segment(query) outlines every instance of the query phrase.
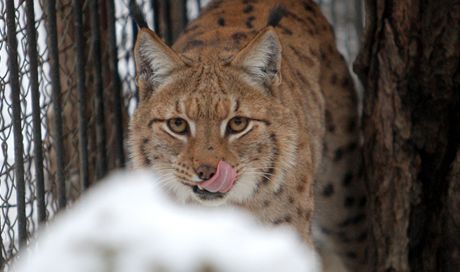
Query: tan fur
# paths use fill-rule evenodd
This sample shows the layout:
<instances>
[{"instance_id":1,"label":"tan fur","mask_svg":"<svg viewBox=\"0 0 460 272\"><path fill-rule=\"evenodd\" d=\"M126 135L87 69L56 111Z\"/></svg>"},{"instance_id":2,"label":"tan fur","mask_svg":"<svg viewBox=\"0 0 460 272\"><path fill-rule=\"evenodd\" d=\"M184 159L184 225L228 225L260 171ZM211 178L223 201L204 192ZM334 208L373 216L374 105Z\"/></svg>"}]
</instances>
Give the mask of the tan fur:
<instances>
[{"instance_id":1,"label":"tan fur","mask_svg":"<svg viewBox=\"0 0 460 272\"><path fill-rule=\"evenodd\" d=\"M212 2L199 18L192 22L171 49L162 43L154 33L145 28L140 30L136 45L135 52L141 101L131 121L130 130L131 153L135 167L153 168L163 176L162 185L181 201L209 205L236 205L249 210L263 222L276 225L284 224L293 226L307 244L314 245L311 229L313 213L319 229L331 232L344 220L361 212L357 209L343 210L343 197L321 197L326 186L333 182L336 192L346 189L339 188L345 176L356 179L358 137L357 130L357 109L354 89L344 61L337 51L330 26L312 1L285 0L281 1L230 0ZM237 169L238 178L234 187L223 199L212 201L201 200L191 191L197 180L196 169L203 164L216 166L219 160L225 160ZM228 135L224 133L227 122L236 115L251 118L250 131L242 135ZM166 120L180 117L190 122L190 136L176 135L167 129ZM266 19L270 11L279 2L285 10L285 15L276 27L266 26ZM364 257L361 251L352 256L348 266L356 269ZM347 247L337 243L337 237L331 236L337 253L346 257ZM360 187L355 181L353 186L346 186L347 193L360 194ZM268 61L269 65L262 70L259 66ZM320 212L315 211L315 203ZM332 248L325 244L324 248Z\"/></svg>"}]
</instances>

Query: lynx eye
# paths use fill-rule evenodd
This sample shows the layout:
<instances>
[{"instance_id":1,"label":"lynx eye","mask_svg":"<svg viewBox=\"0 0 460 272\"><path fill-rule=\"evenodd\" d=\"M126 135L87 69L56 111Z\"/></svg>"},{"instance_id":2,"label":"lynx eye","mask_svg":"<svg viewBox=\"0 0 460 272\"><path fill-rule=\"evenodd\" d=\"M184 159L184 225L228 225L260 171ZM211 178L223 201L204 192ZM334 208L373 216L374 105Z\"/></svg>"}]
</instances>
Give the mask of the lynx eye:
<instances>
[{"instance_id":1,"label":"lynx eye","mask_svg":"<svg viewBox=\"0 0 460 272\"><path fill-rule=\"evenodd\" d=\"M169 129L175 133L180 134L186 134L188 131L188 122L181 118L172 118L166 121Z\"/></svg>"},{"instance_id":2,"label":"lynx eye","mask_svg":"<svg viewBox=\"0 0 460 272\"><path fill-rule=\"evenodd\" d=\"M243 131L248 126L249 122L248 118L242 117L233 117L229 122L227 126L227 129L229 133L238 133Z\"/></svg>"}]
</instances>

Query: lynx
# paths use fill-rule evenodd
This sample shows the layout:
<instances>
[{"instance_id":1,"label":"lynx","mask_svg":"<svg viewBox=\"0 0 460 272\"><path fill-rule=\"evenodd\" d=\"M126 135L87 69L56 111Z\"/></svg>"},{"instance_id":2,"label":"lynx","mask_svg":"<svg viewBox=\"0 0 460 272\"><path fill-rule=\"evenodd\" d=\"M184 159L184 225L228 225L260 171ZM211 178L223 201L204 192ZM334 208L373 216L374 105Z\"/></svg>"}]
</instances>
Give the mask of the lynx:
<instances>
[{"instance_id":1,"label":"lynx","mask_svg":"<svg viewBox=\"0 0 460 272\"><path fill-rule=\"evenodd\" d=\"M306 243L316 247L325 257L331 252L335 252L352 272L363 269L366 259L365 199L359 179L360 169L358 111L356 94L346 63L337 50L331 27L314 1L284 0L229 0L211 2L198 18L190 23L183 34L172 47L168 47L140 18L140 27L134 51L140 102L130 122L130 148L134 167L152 169L162 176L161 185L180 202L207 205L232 205L246 209L267 225L291 225Z\"/></svg>"}]
</instances>

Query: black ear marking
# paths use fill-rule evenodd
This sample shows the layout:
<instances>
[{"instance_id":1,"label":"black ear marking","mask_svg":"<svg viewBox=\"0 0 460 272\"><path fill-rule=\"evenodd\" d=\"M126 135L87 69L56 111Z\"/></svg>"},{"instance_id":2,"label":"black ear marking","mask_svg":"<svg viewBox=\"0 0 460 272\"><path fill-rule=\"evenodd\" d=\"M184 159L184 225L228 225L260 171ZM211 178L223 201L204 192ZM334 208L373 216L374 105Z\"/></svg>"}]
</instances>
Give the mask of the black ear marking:
<instances>
[{"instance_id":1,"label":"black ear marking","mask_svg":"<svg viewBox=\"0 0 460 272\"><path fill-rule=\"evenodd\" d=\"M334 187L332 183L328 183L330 184L327 184L324 188L322 193L324 197L329 197L333 195L334 193Z\"/></svg>"},{"instance_id":2,"label":"black ear marking","mask_svg":"<svg viewBox=\"0 0 460 272\"><path fill-rule=\"evenodd\" d=\"M267 26L271 26L274 27L278 26L282 18L286 15L286 11L284 7L280 5L275 5L271 10L267 19Z\"/></svg>"},{"instance_id":3,"label":"black ear marking","mask_svg":"<svg viewBox=\"0 0 460 272\"><path fill-rule=\"evenodd\" d=\"M148 25L145 19L144 15L141 10L139 6L136 2L135 0L130 0L129 3L129 12L140 29L141 28L148 28Z\"/></svg>"}]
</instances>

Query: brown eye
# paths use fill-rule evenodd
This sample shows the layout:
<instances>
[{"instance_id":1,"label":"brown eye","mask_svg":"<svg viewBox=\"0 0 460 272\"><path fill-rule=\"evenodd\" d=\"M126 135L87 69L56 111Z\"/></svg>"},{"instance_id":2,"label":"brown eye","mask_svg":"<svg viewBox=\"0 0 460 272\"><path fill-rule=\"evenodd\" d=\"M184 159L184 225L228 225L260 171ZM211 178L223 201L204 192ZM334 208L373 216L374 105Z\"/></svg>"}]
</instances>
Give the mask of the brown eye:
<instances>
[{"instance_id":1,"label":"brown eye","mask_svg":"<svg viewBox=\"0 0 460 272\"><path fill-rule=\"evenodd\" d=\"M243 131L248 126L249 122L248 118L242 117L235 117L231 119L228 124L227 129L229 133L238 133Z\"/></svg>"},{"instance_id":2,"label":"brown eye","mask_svg":"<svg viewBox=\"0 0 460 272\"><path fill-rule=\"evenodd\" d=\"M186 121L184 119L180 118L173 118L168 120L167 119L167 124L170 130L178 134L186 134L188 131L188 125Z\"/></svg>"}]
</instances>

